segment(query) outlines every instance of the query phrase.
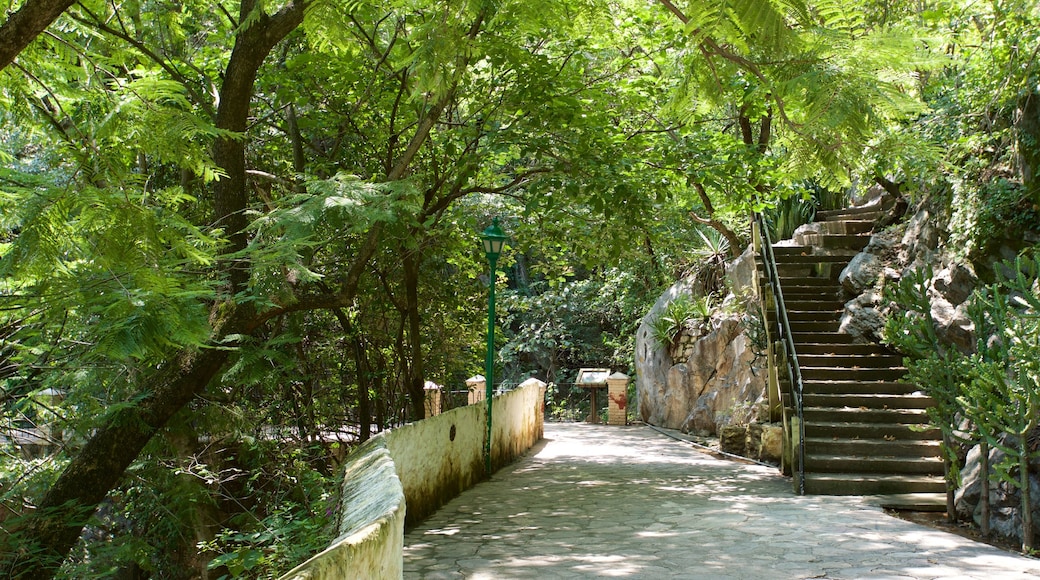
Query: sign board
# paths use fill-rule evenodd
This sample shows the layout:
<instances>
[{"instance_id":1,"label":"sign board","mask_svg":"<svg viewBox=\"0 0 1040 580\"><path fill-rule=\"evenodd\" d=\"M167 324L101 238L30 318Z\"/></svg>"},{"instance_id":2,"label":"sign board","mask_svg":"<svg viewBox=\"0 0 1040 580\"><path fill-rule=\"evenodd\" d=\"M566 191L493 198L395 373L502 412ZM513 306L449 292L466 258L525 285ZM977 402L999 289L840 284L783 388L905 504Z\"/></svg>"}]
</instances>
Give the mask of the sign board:
<instances>
[{"instance_id":1,"label":"sign board","mask_svg":"<svg viewBox=\"0 0 1040 580\"><path fill-rule=\"evenodd\" d=\"M596 387L605 386L606 380L610 374L610 369L594 368L583 368L579 370L576 382L579 386Z\"/></svg>"}]
</instances>

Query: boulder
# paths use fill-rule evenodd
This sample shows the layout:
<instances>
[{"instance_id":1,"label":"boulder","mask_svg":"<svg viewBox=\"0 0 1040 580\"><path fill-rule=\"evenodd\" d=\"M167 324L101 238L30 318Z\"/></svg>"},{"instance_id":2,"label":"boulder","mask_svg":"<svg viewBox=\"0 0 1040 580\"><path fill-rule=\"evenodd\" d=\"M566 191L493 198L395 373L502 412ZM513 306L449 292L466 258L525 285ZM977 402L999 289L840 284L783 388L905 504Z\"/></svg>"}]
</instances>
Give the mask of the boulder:
<instances>
[{"instance_id":1,"label":"boulder","mask_svg":"<svg viewBox=\"0 0 1040 580\"><path fill-rule=\"evenodd\" d=\"M992 534L1022 542L1021 496L1019 490L1007 482L1001 482L990 479L990 526ZM973 521L977 524L981 523L980 447L976 445L968 452L965 464L961 471L962 484L955 494L955 505L959 516ZM1032 513L1035 537L1040 537L1040 467L1038 459L1031 462L1030 492L1032 500ZM1005 458L1005 454L998 449L990 448L990 456L991 476L995 473L994 466Z\"/></svg>"},{"instance_id":2,"label":"boulder","mask_svg":"<svg viewBox=\"0 0 1040 580\"><path fill-rule=\"evenodd\" d=\"M650 323L662 313L672 301L684 294L689 295L695 281L687 278L675 283L662 294L641 322L636 335L635 355L636 381L640 414L643 420L652 424L659 424L661 408L665 406L662 401L667 398L667 377L672 361L668 348L658 345L652 337Z\"/></svg>"},{"instance_id":3,"label":"boulder","mask_svg":"<svg viewBox=\"0 0 1040 580\"><path fill-rule=\"evenodd\" d=\"M929 298L931 302L931 313L939 338L953 345L963 353L968 354L975 351L975 342L974 325L967 313L967 300L971 295L978 283L978 279L970 265L955 263L940 270L933 275L929 289Z\"/></svg>"},{"instance_id":4,"label":"boulder","mask_svg":"<svg viewBox=\"0 0 1040 580\"><path fill-rule=\"evenodd\" d=\"M727 264L726 271L726 278L727 286L733 296L737 296L741 295L742 291L753 290L754 280L757 270L753 248L750 244L739 257Z\"/></svg>"},{"instance_id":5,"label":"boulder","mask_svg":"<svg viewBox=\"0 0 1040 580\"><path fill-rule=\"evenodd\" d=\"M885 264L880 255L864 251L856 254L839 275L839 280L844 290L850 294L857 294L865 289L873 287L884 270Z\"/></svg>"},{"instance_id":6,"label":"boulder","mask_svg":"<svg viewBox=\"0 0 1040 580\"><path fill-rule=\"evenodd\" d=\"M935 254L939 244L939 231L932 212L926 208L922 208L909 220L903 233L898 254L898 260L900 264L908 265L916 269L922 267L927 264L936 262Z\"/></svg>"},{"instance_id":7,"label":"boulder","mask_svg":"<svg viewBox=\"0 0 1040 580\"><path fill-rule=\"evenodd\" d=\"M902 240L905 236L905 226L894 226L872 236L870 241L863 251L854 256L839 275L839 280L844 290L851 295L870 289L876 288L883 275L885 279L890 278L888 265L897 260L897 256L903 249Z\"/></svg>"},{"instance_id":8,"label":"boulder","mask_svg":"<svg viewBox=\"0 0 1040 580\"><path fill-rule=\"evenodd\" d=\"M978 283L978 279L972 267L968 264L955 263L935 273L932 283L932 288L947 301L955 306L963 303L974 291Z\"/></svg>"},{"instance_id":9,"label":"boulder","mask_svg":"<svg viewBox=\"0 0 1040 580\"><path fill-rule=\"evenodd\" d=\"M885 310L881 304L882 300L880 294L874 291L867 291L846 303L844 312L842 316L839 331L853 336L860 342L880 342L883 333L885 321Z\"/></svg>"},{"instance_id":10,"label":"boulder","mask_svg":"<svg viewBox=\"0 0 1040 580\"><path fill-rule=\"evenodd\" d=\"M737 455L746 456L747 450L747 425L730 425L723 427L719 435L720 441L720 450L724 452Z\"/></svg>"},{"instance_id":11,"label":"boulder","mask_svg":"<svg viewBox=\"0 0 1040 580\"><path fill-rule=\"evenodd\" d=\"M765 424L763 427L758 455L759 460L766 462L779 464L781 460L783 451L783 429L781 425L777 424Z\"/></svg>"},{"instance_id":12,"label":"boulder","mask_svg":"<svg viewBox=\"0 0 1040 580\"><path fill-rule=\"evenodd\" d=\"M636 384L639 391L640 411L643 420L651 424L706 435L717 435L719 423L728 424L735 420L747 422L766 390L766 359L755 354L746 335L740 318L735 313L714 319L713 323L717 325L711 332L693 342L687 359L668 368L659 384ZM742 406L747 408L746 416L732 417L732 409Z\"/></svg>"},{"instance_id":13,"label":"boulder","mask_svg":"<svg viewBox=\"0 0 1040 580\"><path fill-rule=\"evenodd\" d=\"M857 207L878 205L879 207L885 204L891 197L880 185L872 184L866 187L854 187L849 189L848 194L848 202L850 206Z\"/></svg>"},{"instance_id":14,"label":"boulder","mask_svg":"<svg viewBox=\"0 0 1040 580\"><path fill-rule=\"evenodd\" d=\"M930 293L931 308L930 313L933 320L938 338L943 341L953 345L962 353L969 354L973 352L975 347L974 326L967 313L967 303L963 303L958 306L954 305L941 296L935 293Z\"/></svg>"},{"instance_id":15,"label":"boulder","mask_svg":"<svg viewBox=\"0 0 1040 580\"><path fill-rule=\"evenodd\" d=\"M717 392L711 392L703 395L698 399L693 408L681 427L680 430L686 433L709 434L717 431L717 425L715 419L714 402L717 397Z\"/></svg>"},{"instance_id":16,"label":"boulder","mask_svg":"<svg viewBox=\"0 0 1040 580\"><path fill-rule=\"evenodd\" d=\"M762 435L764 427L762 424L756 423L747 424L746 452L746 456L755 460L759 459Z\"/></svg>"}]
</instances>

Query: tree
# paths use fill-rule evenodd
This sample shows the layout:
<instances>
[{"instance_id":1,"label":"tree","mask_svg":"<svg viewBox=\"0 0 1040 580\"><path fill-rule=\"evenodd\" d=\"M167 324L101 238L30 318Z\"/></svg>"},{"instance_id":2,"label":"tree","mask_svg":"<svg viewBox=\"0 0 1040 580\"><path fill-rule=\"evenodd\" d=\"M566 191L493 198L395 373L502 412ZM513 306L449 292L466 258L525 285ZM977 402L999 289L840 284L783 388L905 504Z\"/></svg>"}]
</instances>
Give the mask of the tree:
<instances>
[{"instance_id":1,"label":"tree","mask_svg":"<svg viewBox=\"0 0 1040 580\"><path fill-rule=\"evenodd\" d=\"M137 4L120 7L84 4L72 10L66 35L38 48L28 74L12 87L26 98L14 112L49 123L54 149L68 154L67 173L53 176L46 195L34 197L34 175L18 174L5 220L4 273L6 298L17 302L4 324L15 331L17 399L39 389L33 369L47 366L37 347L74 339L81 346L66 359L70 366L87 362L101 385L119 385L107 391L76 382L72 399L83 406L96 397L99 417L70 421L86 440L69 448L72 458L14 532L19 549L6 560L4 569L22 577L52 575L95 509L145 447L200 396L227 399L240 390L214 379L238 376L259 355L281 360L296 329L312 324L303 312L341 313L348 329L363 285L401 288L402 332L394 340L413 408L417 408L416 383L424 376L423 315L417 271L431 262L422 252L473 223L459 220L452 209L463 197L508 193L551 169L566 175L581 150L553 146L551 139L564 134L545 130L551 115L565 109L574 118L583 105L567 94L535 116L519 110L580 50L572 45L548 60L527 26L564 21L544 6L522 7L537 17L516 19L437 3L419 11L384 14L358 5L349 28L357 37L338 56L351 63L372 58L373 86L396 88L370 101L373 119L388 102L401 113L374 139L386 144L380 163L327 155L310 179L251 167L250 148L265 145L267 121L250 125L250 115L270 106L264 120L282 116L291 155L278 156L266 146L256 160L272 160L272 166L309 170L300 148L320 149L328 140L306 116L322 107L284 101L289 75L264 74L277 45L292 37L307 13L319 21L332 4L287 3L272 14L246 0L237 12L166 14L159 5ZM372 280L374 259L393 267L397 249L406 252L405 269L382 268L401 281ZM512 76L511 91L486 92L500 71ZM167 36L140 24L159 15L168 19ZM521 145L535 131L544 139L531 155ZM208 29L229 31L233 47L215 42ZM569 78L584 79L588 72L583 64L565 67ZM71 375L59 368L42 378L58 383ZM356 357L358 374L375 359L369 354ZM316 419L299 419L299 431L315 430ZM297 347L296 360L309 367L308 350ZM281 62L289 64L299 49L286 47ZM315 25L307 31L319 46L324 38ZM361 178L347 176L345 170L365 168ZM498 68L486 71L476 64L494 61ZM555 163L549 169L538 164L539 155ZM359 120L347 114L334 128ZM462 42L438 44L445 34ZM98 332L94 324L102 316L108 323ZM48 92L41 100L28 84ZM437 225L456 224L445 233Z\"/></svg>"},{"instance_id":2,"label":"tree","mask_svg":"<svg viewBox=\"0 0 1040 580\"><path fill-rule=\"evenodd\" d=\"M128 464L165 490L181 484L162 469L199 456L202 440L239 442L276 432L314 460L327 432L342 429L366 438L372 430L422 415L422 382L463 378L481 359L485 267L474 236L496 214L508 221L516 248L501 261L523 302L582 306L556 343L594 343L597 356L616 358L641 296L689 264L673 241L697 241L698 224L684 219L691 212L729 237L729 251L739 251L745 213L799 192L804 179L841 182L857 168L851 160L912 90L893 61L910 53L906 39L856 17L866 7L823 3L814 12L763 1L690 6L686 26L659 5L634 2L347 2L240 3L236 11L202 2L113 4L87 0L68 8L52 29L27 46L0 79L4 121L0 176L0 368L5 412L13 415L47 387L67 389L68 397L54 409L70 435L46 467L25 467L23 485L5 488L5 501L26 518L3 522L21 550L5 561L23 574L51 574L103 497L125 498L139 482L125 477ZM531 326L518 315L513 338L524 344ZM552 369L580 362L570 347ZM229 454L205 461L234 466ZM255 417L257 426L226 417Z\"/></svg>"},{"instance_id":3,"label":"tree","mask_svg":"<svg viewBox=\"0 0 1040 580\"><path fill-rule=\"evenodd\" d=\"M718 229L738 249L732 228L716 218L719 209L735 208L738 212L759 211L796 192L791 186L807 180L832 189L848 185L872 139L889 123L921 110L921 104L913 95L913 76L917 71L934 66L937 60L922 50L913 33L866 20L863 4L846 2L780 3L756 0L692 4L684 11L669 0L661 0L660 5L685 25L689 48L684 59L685 77L676 98L678 112L687 118L704 116L728 119L728 124L712 142L725 144L732 165L711 165L718 158L708 155L706 162L689 164L688 181L700 200L705 215L694 214L694 219ZM732 164L740 168L741 181L735 180ZM712 189L726 192L712 199Z\"/></svg>"},{"instance_id":4,"label":"tree","mask_svg":"<svg viewBox=\"0 0 1040 580\"><path fill-rule=\"evenodd\" d=\"M211 334L203 344L191 345L172 356L146 377L150 388L142 391L138 401L114 411L91 437L48 490L20 532L25 545L9 568L15 577L50 577L76 541L87 519L156 432L205 388L227 360L229 353L222 345L228 337L251 334L264 320L250 305L224 302L217 305ZM251 22L237 37L224 75L216 121L218 129L241 132L245 128L255 75L270 50L303 20L304 3L291 3L269 16L253 2L246 0L240 6L239 23ZM224 225L230 235L227 256L245 248L245 213L246 209L244 147L241 140L227 136L217 139L213 158L225 174L215 187L214 204L218 223ZM227 260L227 275L232 293L242 289L247 275L238 262Z\"/></svg>"}]
</instances>

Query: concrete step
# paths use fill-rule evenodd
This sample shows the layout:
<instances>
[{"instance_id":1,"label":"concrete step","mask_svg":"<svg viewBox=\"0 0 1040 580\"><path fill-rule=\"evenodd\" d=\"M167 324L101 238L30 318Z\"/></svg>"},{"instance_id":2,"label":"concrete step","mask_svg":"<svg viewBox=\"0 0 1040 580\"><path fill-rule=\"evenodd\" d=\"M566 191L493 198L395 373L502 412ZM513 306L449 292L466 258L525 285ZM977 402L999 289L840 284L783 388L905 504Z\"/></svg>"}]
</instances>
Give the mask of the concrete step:
<instances>
[{"instance_id":1,"label":"concrete step","mask_svg":"<svg viewBox=\"0 0 1040 580\"><path fill-rule=\"evenodd\" d=\"M799 364L806 367L839 367L848 369L867 368L871 369L901 367L902 357L897 355L885 354L824 354L808 353L798 348Z\"/></svg>"},{"instance_id":2,"label":"concrete step","mask_svg":"<svg viewBox=\"0 0 1040 580\"><path fill-rule=\"evenodd\" d=\"M802 343L797 345L799 355L815 355L824 354L847 355L870 355L893 356L892 352L882 346L873 343L861 344L842 344Z\"/></svg>"},{"instance_id":3,"label":"concrete step","mask_svg":"<svg viewBox=\"0 0 1040 580\"><path fill-rule=\"evenodd\" d=\"M898 381L905 376L906 371L905 367L863 368L852 368L813 366L802 364L800 357L799 360L803 380L830 381Z\"/></svg>"},{"instance_id":4,"label":"concrete step","mask_svg":"<svg viewBox=\"0 0 1040 580\"><path fill-rule=\"evenodd\" d=\"M801 255L814 253L815 249L813 246L801 245L777 245L775 242L772 247L773 254L778 257L784 255Z\"/></svg>"},{"instance_id":5,"label":"concrete step","mask_svg":"<svg viewBox=\"0 0 1040 580\"><path fill-rule=\"evenodd\" d=\"M852 255L842 255L810 254L806 255L798 254L791 254L787 255L775 255L778 266L791 265L839 264L846 264L851 261Z\"/></svg>"},{"instance_id":6,"label":"concrete step","mask_svg":"<svg viewBox=\"0 0 1040 580\"><path fill-rule=\"evenodd\" d=\"M796 349L798 344L855 344L855 338L851 335L834 331L826 332L801 331L796 329L792 329L792 334L796 344Z\"/></svg>"},{"instance_id":7,"label":"concrete step","mask_svg":"<svg viewBox=\"0 0 1040 580\"><path fill-rule=\"evenodd\" d=\"M937 440L941 435L938 429L930 427L919 429L923 424L913 423L888 423L845 421L815 421L805 423L805 438L826 438L853 439L858 438L865 439L890 438L896 440Z\"/></svg>"},{"instance_id":8,"label":"concrete step","mask_svg":"<svg viewBox=\"0 0 1040 580\"><path fill-rule=\"evenodd\" d=\"M791 309L788 305L787 314L788 320L792 322L797 321L813 322L818 321L835 321L839 319L842 311L836 310L807 311ZM775 320L775 315L772 311L767 314L767 321L771 322Z\"/></svg>"},{"instance_id":9,"label":"concrete step","mask_svg":"<svg viewBox=\"0 0 1040 580\"><path fill-rule=\"evenodd\" d=\"M905 425L926 425L929 420L927 414L924 409L872 409L861 407L839 407L835 408L825 407L803 407L803 413L807 426L810 422L815 423L867 423L874 424L881 423Z\"/></svg>"},{"instance_id":10,"label":"concrete step","mask_svg":"<svg viewBox=\"0 0 1040 580\"><path fill-rule=\"evenodd\" d=\"M869 503L885 509L922 512L946 512L946 493L902 493L900 494L888 494L876 495L868 499Z\"/></svg>"},{"instance_id":11,"label":"concrete step","mask_svg":"<svg viewBox=\"0 0 1040 580\"><path fill-rule=\"evenodd\" d=\"M881 457L908 457L941 459L941 447L939 441L931 440L846 439L840 438L807 438L805 442L807 451L811 449L812 453L827 456L858 456Z\"/></svg>"},{"instance_id":12,"label":"concrete step","mask_svg":"<svg viewBox=\"0 0 1040 580\"><path fill-rule=\"evenodd\" d=\"M785 300L800 301L825 301L827 302L841 300L843 298L842 289L836 280L827 280L824 282L810 282L806 283L794 282L788 282L785 286L782 282L781 287Z\"/></svg>"},{"instance_id":13,"label":"concrete step","mask_svg":"<svg viewBox=\"0 0 1040 580\"><path fill-rule=\"evenodd\" d=\"M840 284L835 280L825 277L791 276L780 276L780 281L781 289L785 291L785 296L788 288L829 288L836 287L840 288Z\"/></svg>"},{"instance_id":14,"label":"concrete step","mask_svg":"<svg viewBox=\"0 0 1040 580\"><path fill-rule=\"evenodd\" d=\"M845 306L845 302L840 300L791 300L787 299L787 294L785 291L785 304L789 312L794 311L829 311L842 312Z\"/></svg>"},{"instance_id":15,"label":"concrete step","mask_svg":"<svg viewBox=\"0 0 1040 580\"><path fill-rule=\"evenodd\" d=\"M876 223L876 219L848 219L852 217L871 217L876 214L871 213L866 213L859 216L846 216L842 219L816 221L822 233L835 234L860 234L872 232Z\"/></svg>"},{"instance_id":16,"label":"concrete step","mask_svg":"<svg viewBox=\"0 0 1040 580\"><path fill-rule=\"evenodd\" d=\"M803 395L803 406L808 407L817 407L840 408L848 407L862 409L926 409L935 405L935 401L930 397L923 395L918 395L850 393L823 393L811 392L803 385L806 390Z\"/></svg>"},{"instance_id":17,"label":"concrete step","mask_svg":"<svg viewBox=\"0 0 1040 580\"><path fill-rule=\"evenodd\" d=\"M806 473L804 485L806 493L829 495L864 495L926 493L945 493L945 482L942 476L922 475L902 475L867 473L830 473L826 474Z\"/></svg>"},{"instance_id":18,"label":"concrete step","mask_svg":"<svg viewBox=\"0 0 1040 580\"><path fill-rule=\"evenodd\" d=\"M887 211L891 204L875 204L871 205L846 208L835 210L821 210L816 212L815 217L815 221L836 221L853 219L856 220L872 220L874 214L881 216Z\"/></svg>"},{"instance_id":19,"label":"concrete step","mask_svg":"<svg viewBox=\"0 0 1040 580\"><path fill-rule=\"evenodd\" d=\"M861 250L870 242L870 236L866 234L805 234L803 237L806 242L824 249L846 249Z\"/></svg>"},{"instance_id":20,"label":"concrete step","mask_svg":"<svg viewBox=\"0 0 1040 580\"><path fill-rule=\"evenodd\" d=\"M942 475L943 471L943 460L937 457L862 456L837 455L825 455L808 452L808 447L805 459L805 468L807 472L820 473L868 473Z\"/></svg>"},{"instance_id":21,"label":"concrete step","mask_svg":"<svg viewBox=\"0 0 1040 580\"><path fill-rule=\"evenodd\" d=\"M809 277L831 280L833 284L838 284L838 278L845 267L845 263L840 262L838 263L781 263L777 264L777 272L781 278L786 278ZM759 275L764 277L766 273L764 265L756 265Z\"/></svg>"},{"instance_id":22,"label":"concrete step","mask_svg":"<svg viewBox=\"0 0 1040 580\"><path fill-rule=\"evenodd\" d=\"M791 332L796 335L799 333L822 333L837 332L840 326L840 322L836 319L831 321L790 321Z\"/></svg>"},{"instance_id":23,"label":"concrete step","mask_svg":"<svg viewBox=\"0 0 1040 580\"><path fill-rule=\"evenodd\" d=\"M839 300L843 298L843 290L837 286L830 288L812 288L802 289L782 288L785 301L785 305L788 300L795 301L809 301L814 300L828 301Z\"/></svg>"},{"instance_id":24,"label":"concrete step","mask_svg":"<svg viewBox=\"0 0 1040 580\"><path fill-rule=\"evenodd\" d=\"M920 392L919 387L910 383L894 381L837 381L815 380L803 380L803 387L806 394L843 394L886 395L911 395Z\"/></svg>"}]
</instances>

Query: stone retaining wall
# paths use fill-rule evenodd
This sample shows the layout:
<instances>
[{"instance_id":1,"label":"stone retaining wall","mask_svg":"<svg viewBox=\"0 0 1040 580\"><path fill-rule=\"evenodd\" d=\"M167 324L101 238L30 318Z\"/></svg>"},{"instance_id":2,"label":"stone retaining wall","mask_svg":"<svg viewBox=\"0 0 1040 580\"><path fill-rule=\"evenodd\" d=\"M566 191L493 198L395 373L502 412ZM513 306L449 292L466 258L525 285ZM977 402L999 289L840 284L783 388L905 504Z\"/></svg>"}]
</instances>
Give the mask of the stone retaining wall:
<instances>
[{"instance_id":1,"label":"stone retaining wall","mask_svg":"<svg viewBox=\"0 0 1040 580\"><path fill-rule=\"evenodd\" d=\"M460 408L380 434L353 451L347 459L339 537L325 550L283 576L280 580L311 580L341 578L401 578L404 528L415 524L434 512L445 503L484 478L483 442L486 425L486 404L476 404ZM493 402L492 468L496 470L514 460L543 438L545 384L531 378L515 390L496 397Z\"/></svg>"}]
</instances>

